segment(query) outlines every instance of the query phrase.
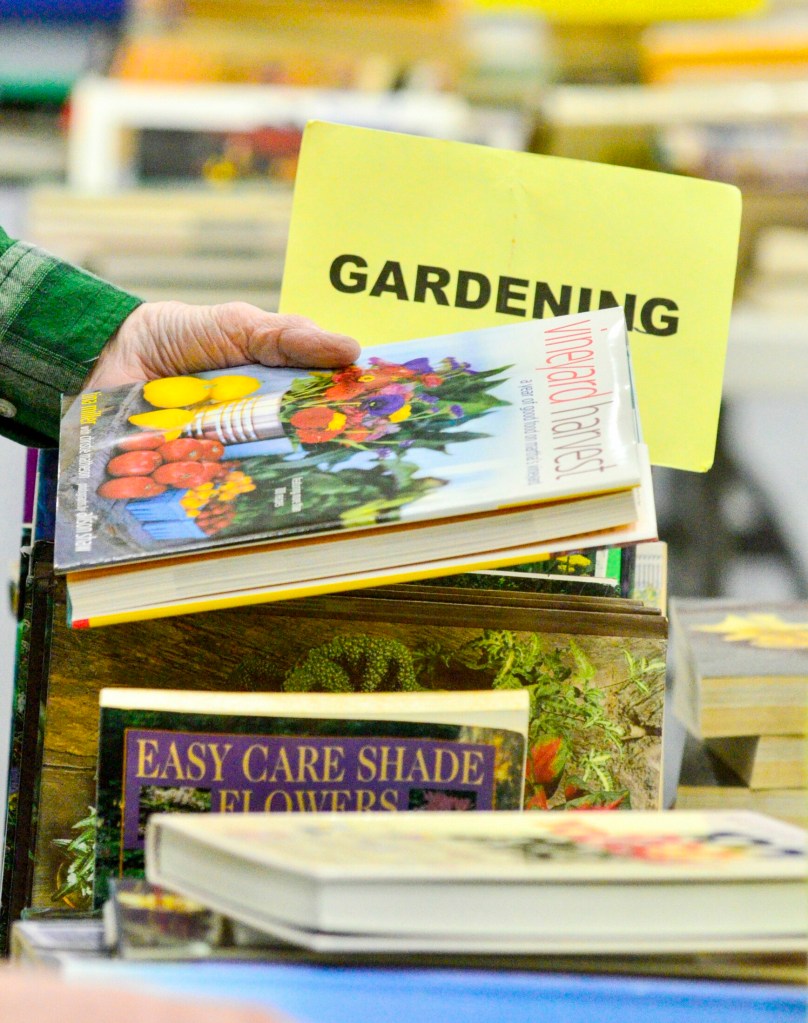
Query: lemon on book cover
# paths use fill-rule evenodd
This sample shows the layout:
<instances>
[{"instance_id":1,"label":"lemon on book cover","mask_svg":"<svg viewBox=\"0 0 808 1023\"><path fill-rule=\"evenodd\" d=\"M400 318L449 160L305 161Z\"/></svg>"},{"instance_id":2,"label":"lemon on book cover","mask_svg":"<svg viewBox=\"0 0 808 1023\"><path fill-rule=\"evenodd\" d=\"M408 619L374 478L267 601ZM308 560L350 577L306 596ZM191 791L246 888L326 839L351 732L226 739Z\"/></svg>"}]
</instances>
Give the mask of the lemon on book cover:
<instances>
[{"instance_id":1,"label":"lemon on book cover","mask_svg":"<svg viewBox=\"0 0 808 1023\"><path fill-rule=\"evenodd\" d=\"M207 398L211 387L210 383L193 376L175 376L150 381L143 385L143 397L150 404L159 408L177 408L194 404Z\"/></svg>"}]
</instances>

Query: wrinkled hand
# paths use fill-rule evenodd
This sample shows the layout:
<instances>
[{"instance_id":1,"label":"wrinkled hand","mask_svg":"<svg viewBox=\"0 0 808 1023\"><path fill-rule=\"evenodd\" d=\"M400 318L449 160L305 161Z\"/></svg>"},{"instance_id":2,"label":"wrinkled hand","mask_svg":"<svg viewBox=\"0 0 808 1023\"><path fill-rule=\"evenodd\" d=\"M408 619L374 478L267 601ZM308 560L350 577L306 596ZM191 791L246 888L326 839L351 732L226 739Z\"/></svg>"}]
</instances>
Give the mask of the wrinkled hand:
<instances>
[{"instance_id":1,"label":"wrinkled hand","mask_svg":"<svg viewBox=\"0 0 808 1023\"><path fill-rule=\"evenodd\" d=\"M85 389L106 389L141 381L257 362L267 366L292 366L327 368L348 365L358 357L360 345L351 337L325 331L305 317L269 313L245 302L232 302L211 306L191 305L176 301L143 303L129 315L106 345L84 385Z\"/></svg>"},{"instance_id":2,"label":"wrinkled hand","mask_svg":"<svg viewBox=\"0 0 808 1023\"><path fill-rule=\"evenodd\" d=\"M228 1003L166 995L144 994L108 984L107 986L67 981L47 969L3 964L0 968L0 1019L5 1023L52 1023L57 1019L62 1023L150 1023L282 1023L289 1018L279 1013Z\"/></svg>"}]
</instances>

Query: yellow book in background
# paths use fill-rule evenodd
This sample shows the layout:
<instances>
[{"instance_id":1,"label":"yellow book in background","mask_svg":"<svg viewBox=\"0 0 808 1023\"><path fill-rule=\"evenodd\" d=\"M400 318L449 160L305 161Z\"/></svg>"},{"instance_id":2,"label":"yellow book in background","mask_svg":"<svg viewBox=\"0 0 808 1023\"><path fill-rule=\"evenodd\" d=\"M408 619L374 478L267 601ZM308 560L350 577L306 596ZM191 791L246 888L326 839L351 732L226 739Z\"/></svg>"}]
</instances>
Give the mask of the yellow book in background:
<instances>
[{"instance_id":1,"label":"yellow book in background","mask_svg":"<svg viewBox=\"0 0 808 1023\"><path fill-rule=\"evenodd\" d=\"M563 23L598 24L637 22L647 23L672 19L704 19L732 17L756 12L765 6L763 0L522 0L517 6L535 10L552 21ZM513 6L513 0L475 0L476 7L487 8Z\"/></svg>"},{"instance_id":2,"label":"yellow book in background","mask_svg":"<svg viewBox=\"0 0 808 1023\"><path fill-rule=\"evenodd\" d=\"M625 307L643 432L654 464L689 470L707 471L713 460L734 281L741 210L740 192L733 186L661 173L313 121L306 127L298 171L280 309L309 316L326 327L355 335L362 344L376 344L618 305Z\"/></svg>"}]
</instances>

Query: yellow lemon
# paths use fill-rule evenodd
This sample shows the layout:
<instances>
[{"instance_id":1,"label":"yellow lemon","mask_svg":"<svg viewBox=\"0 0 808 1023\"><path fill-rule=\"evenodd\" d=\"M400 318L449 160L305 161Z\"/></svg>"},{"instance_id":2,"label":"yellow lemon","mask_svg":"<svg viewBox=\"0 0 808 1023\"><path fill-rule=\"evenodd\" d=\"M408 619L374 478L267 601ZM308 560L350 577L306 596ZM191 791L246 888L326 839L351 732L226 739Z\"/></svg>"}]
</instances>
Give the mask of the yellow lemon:
<instances>
[{"instance_id":1,"label":"yellow lemon","mask_svg":"<svg viewBox=\"0 0 808 1023\"><path fill-rule=\"evenodd\" d=\"M150 404L158 408L174 409L189 405L195 404L206 399L210 390L210 382L193 376L173 376L150 381L145 384L143 390L143 397Z\"/></svg>"},{"instance_id":2,"label":"yellow lemon","mask_svg":"<svg viewBox=\"0 0 808 1023\"><path fill-rule=\"evenodd\" d=\"M231 374L213 378L206 382L212 385L209 394L210 399L215 402L236 400L247 396L261 387L261 381L253 376L242 374Z\"/></svg>"},{"instance_id":3,"label":"yellow lemon","mask_svg":"<svg viewBox=\"0 0 808 1023\"><path fill-rule=\"evenodd\" d=\"M177 431L177 437L180 430L194 419L195 413L186 409L172 408L166 408L148 412L136 414L129 417L129 422L137 426L152 430Z\"/></svg>"}]
</instances>

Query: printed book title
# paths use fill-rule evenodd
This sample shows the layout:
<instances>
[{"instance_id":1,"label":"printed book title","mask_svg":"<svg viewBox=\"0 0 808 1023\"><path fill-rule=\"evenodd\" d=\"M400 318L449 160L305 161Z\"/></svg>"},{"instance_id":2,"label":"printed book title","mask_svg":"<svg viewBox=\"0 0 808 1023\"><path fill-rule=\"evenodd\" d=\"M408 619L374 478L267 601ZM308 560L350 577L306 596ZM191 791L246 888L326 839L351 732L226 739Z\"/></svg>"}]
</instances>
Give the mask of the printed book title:
<instances>
[{"instance_id":1,"label":"printed book title","mask_svg":"<svg viewBox=\"0 0 808 1023\"><path fill-rule=\"evenodd\" d=\"M583 473L602 472L614 468L614 463L607 461L605 435L606 431L605 410L613 402L613 392L600 390L596 362L596 342L590 319L583 319L547 329L544 336L544 363L536 368L544 377L550 409L549 424L553 450L553 465L556 480Z\"/></svg>"},{"instance_id":2,"label":"printed book title","mask_svg":"<svg viewBox=\"0 0 808 1023\"><path fill-rule=\"evenodd\" d=\"M124 847L142 848L146 817L157 808L214 812L393 811L416 809L482 810L494 808L496 750L493 744L415 738L305 737L183 732L131 728L126 731L125 750Z\"/></svg>"}]
</instances>

